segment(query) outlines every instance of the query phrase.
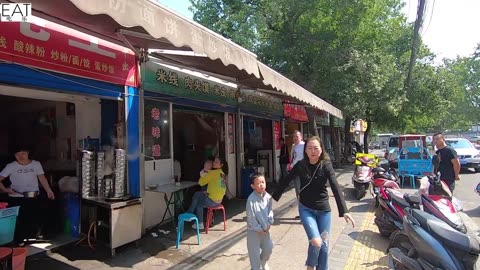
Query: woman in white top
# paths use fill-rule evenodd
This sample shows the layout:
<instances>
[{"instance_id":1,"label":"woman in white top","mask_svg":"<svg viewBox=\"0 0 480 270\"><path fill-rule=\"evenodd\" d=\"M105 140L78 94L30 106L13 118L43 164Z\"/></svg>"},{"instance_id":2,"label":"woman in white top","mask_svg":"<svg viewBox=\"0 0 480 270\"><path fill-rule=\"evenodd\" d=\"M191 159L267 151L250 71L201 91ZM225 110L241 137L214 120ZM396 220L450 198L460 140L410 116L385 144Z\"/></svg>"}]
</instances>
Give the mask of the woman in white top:
<instances>
[{"instance_id":1,"label":"woman in white top","mask_svg":"<svg viewBox=\"0 0 480 270\"><path fill-rule=\"evenodd\" d=\"M40 162L29 159L29 152L26 147L18 147L15 153L16 161L9 164L0 172L0 192L4 193L8 193L9 197L8 202L10 206L20 206L20 214L17 219L17 226L15 232L15 240L21 243L24 239L37 238L43 238L42 228L45 223L46 214L41 212L41 202L38 197L32 198L24 198L23 192L38 192L40 183L46 192L47 196L50 200L56 199L49 185ZM8 176L12 185L8 188L5 187L2 182Z\"/></svg>"},{"instance_id":2,"label":"woman in white top","mask_svg":"<svg viewBox=\"0 0 480 270\"><path fill-rule=\"evenodd\" d=\"M0 192L12 194L35 191L39 192L39 188L38 181L45 190L49 199L53 200L55 197L49 185L40 162L29 159L29 151L24 147L19 147L15 154L16 161L9 164L0 172ZM10 177L11 187L7 188L3 185L2 181L8 177Z\"/></svg>"}]
</instances>

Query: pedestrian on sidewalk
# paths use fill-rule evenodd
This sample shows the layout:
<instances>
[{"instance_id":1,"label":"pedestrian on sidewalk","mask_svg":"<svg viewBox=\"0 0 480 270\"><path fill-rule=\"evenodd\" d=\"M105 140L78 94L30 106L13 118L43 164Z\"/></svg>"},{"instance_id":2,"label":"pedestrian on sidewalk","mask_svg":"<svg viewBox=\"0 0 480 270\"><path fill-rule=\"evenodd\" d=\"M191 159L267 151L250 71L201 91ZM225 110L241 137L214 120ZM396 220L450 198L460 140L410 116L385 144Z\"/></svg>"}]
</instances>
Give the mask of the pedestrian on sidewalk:
<instances>
[{"instance_id":1,"label":"pedestrian on sidewalk","mask_svg":"<svg viewBox=\"0 0 480 270\"><path fill-rule=\"evenodd\" d=\"M297 130L295 130L292 135L293 135L294 144L292 146L290 155L292 160L291 167L292 169L299 161L303 160L304 156L304 149L305 143L302 136L301 132ZM297 200L299 199L300 185L300 178L296 177L293 182L294 182L294 186ZM300 217L296 215L295 219L300 219Z\"/></svg>"},{"instance_id":2,"label":"pedestrian on sidewalk","mask_svg":"<svg viewBox=\"0 0 480 270\"><path fill-rule=\"evenodd\" d=\"M433 140L436 147L437 148L436 155L432 160L434 169L434 173L440 172L441 176L441 180L445 181L449 187L452 193L453 193L455 186L455 181L460 181L460 174L461 166L455 150L451 147L447 145L442 133L437 133L433 136Z\"/></svg>"},{"instance_id":3,"label":"pedestrian on sidewalk","mask_svg":"<svg viewBox=\"0 0 480 270\"><path fill-rule=\"evenodd\" d=\"M292 135L293 137L294 142L291 148L291 154L290 152L291 160L291 168L293 168L299 161L303 160L304 156L304 147L305 143L303 140L301 132L297 130L295 130ZM298 200L299 196L300 185L300 181L298 178L294 180L294 182L295 192Z\"/></svg>"},{"instance_id":4,"label":"pedestrian on sidewalk","mask_svg":"<svg viewBox=\"0 0 480 270\"><path fill-rule=\"evenodd\" d=\"M247 220L247 246L250 263L252 270L269 270L267 263L272 253L273 245L269 230L274 221L273 217L272 200L271 195L266 192L266 181L264 175L260 173L256 173L251 176L251 186L254 191L250 195L247 200L246 206Z\"/></svg>"},{"instance_id":5,"label":"pedestrian on sidewalk","mask_svg":"<svg viewBox=\"0 0 480 270\"><path fill-rule=\"evenodd\" d=\"M287 169L288 165L290 162L289 154L287 146L283 137L282 137L278 140L280 140L280 151L279 162L281 170L281 179L286 177L286 176L288 173Z\"/></svg>"},{"instance_id":6,"label":"pedestrian on sidewalk","mask_svg":"<svg viewBox=\"0 0 480 270\"><path fill-rule=\"evenodd\" d=\"M319 269L323 270L328 269L328 245L331 222L331 209L329 203L329 197L326 185L328 180L338 208L339 216L344 218L347 223L351 222L354 228L355 222L352 216L348 212L344 198L338 184L332 164L327 153L323 151L323 144L321 140L318 136L313 136L306 141L304 151L304 159L296 164L292 169L286 178L282 179L278 188L273 194L273 198L278 201L289 182L298 177L300 178L299 207L300 218L309 240L308 254L306 264L308 270Z\"/></svg>"}]
</instances>

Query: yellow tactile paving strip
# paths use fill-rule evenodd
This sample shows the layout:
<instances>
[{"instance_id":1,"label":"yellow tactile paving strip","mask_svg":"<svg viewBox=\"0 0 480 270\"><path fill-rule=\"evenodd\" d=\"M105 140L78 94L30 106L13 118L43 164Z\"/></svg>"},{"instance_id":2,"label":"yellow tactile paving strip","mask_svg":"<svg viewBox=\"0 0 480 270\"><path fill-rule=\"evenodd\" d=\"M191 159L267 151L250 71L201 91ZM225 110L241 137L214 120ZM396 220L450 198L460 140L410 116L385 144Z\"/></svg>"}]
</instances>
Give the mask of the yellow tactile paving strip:
<instances>
[{"instance_id":1,"label":"yellow tactile paving strip","mask_svg":"<svg viewBox=\"0 0 480 270\"><path fill-rule=\"evenodd\" d=\"M361 227L358 229L354 243L344 268L346 270L360 270L373 269L377 270L390 269L387 267L388 261L385 252L388 245L388 239L381 236L375 223L374 222L375 216L374 212L375 208L371 207L366 215Z\"/></svg>"}]
</instances>

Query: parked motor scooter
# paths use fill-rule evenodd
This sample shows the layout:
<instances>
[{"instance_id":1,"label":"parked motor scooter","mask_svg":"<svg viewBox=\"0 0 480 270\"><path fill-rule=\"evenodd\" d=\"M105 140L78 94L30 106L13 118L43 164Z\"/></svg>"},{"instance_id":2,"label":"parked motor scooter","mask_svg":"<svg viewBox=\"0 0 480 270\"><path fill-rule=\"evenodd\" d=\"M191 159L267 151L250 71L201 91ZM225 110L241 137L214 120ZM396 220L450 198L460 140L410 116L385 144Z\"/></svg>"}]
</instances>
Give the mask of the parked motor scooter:
<instances>
[{"instance_id":1,"label":"parked motor scooter","mask_svg":"<svg viewBox=\"0 0 480 270\"><path fill-rule=\"evenodd\" d=\"M398 231L393 234L388 250L388 258L390 269L408 269L412 270L431 269L466 270L476 269L474 268L480 252L480 245L477 238L457 231L440 219L424 211L408 207L405 210L405 215L403 219L403 225L404 229Z\"/></svg>"},{"instance_id":2,"label":"parked motor scooter","mask_svg":"<svg viewBox=\"0 0 480 270\"><path fill-rule=\"evenodd\" d=\"M379 167L380 166L389 174L393 176L394 176L396 182L399 183L400 179L399 180L398 169L398 160L396 159L392 160L384 160L379 163Z\"/></svg>"},{"instance_id":3,"label":"parked motor scooter","mask_svg":"<svg viewBox=\"0 0 480 270\"><path fill-rule=\"evenodd\" d=\"M420 197L408 194L404 194L398 190L398 185L390 187L381 186L378 198L380 209L376 214L375 222L379 229L379 232L384 236L389 237L394 231L403 229L403 217L406 215L404 209L408 207L417 209L421 209L419 204L423 204L423 210L433 215L442 220L450 226L460 232L466 233L466 228L451 200L452 195L448 187L444 182L439 180L439 176L430 175L420 181L424 182L426 181L430 184L426 190ZM375 179L373 185L380 186L382 179Z\"/></svg>"},{"instance_id":4,"label":"parked motor scooter","mask_svg":"<svg viewBox=\"0 0 480 270\"><path fill-rule=\"evenodd\" d=\"M396 180L395 175L392 174L386 171L383 167L377 167L373 169L373 173L372 188L371 193L375 200L375 207L379 207L379 196L386 196L385 192L385 188L394 188L398 189L400 188Z\"/></svg>"},{"instance_id":5,"label":"parked motor scooter","mask_svg":"<svg viewBox=\"0 0 480 270\"><path fill-rule=\"evenodd\" d=\"M357 200L361 199L366 195L366 191L370 188L370 183L373 179L373 170L378 162L377 158L373 155L369 154L357 153L356 160L356 167L352 179L355 189L355 196Z\"/></svg>"},{"instance_id":6,"label":"parked motor scooter","mask_svg":"<svg viewBox=\"0 0 480 270\"><path fill-rule=\"evenodd\" d=\"M427 176L429 185L428 188L428 193L421 194L421 199L424 211L433 215L440 219L459 232L466 233L467 231L466 227L462 219L458 213L456 208L452 202L453 195L448 186L445 182L440 180L440 174L435 175L431 175Z\"/></svg>"}]
</instances>

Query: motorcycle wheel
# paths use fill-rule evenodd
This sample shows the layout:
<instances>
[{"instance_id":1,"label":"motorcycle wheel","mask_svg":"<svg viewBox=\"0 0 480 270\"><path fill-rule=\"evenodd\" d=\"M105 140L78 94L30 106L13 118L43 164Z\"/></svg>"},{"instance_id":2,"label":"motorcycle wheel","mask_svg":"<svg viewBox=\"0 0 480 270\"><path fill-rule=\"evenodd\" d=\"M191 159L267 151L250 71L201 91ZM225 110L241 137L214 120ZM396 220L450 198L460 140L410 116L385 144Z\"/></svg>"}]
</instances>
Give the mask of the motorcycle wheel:
<instances>
[{"instance_id":1,"label":"motorcycle wheel","mask_svg":"<svg viewBox=\"0 0 480 270\"><path fill-rule=\"evenodd\" d=\"M357 200L361 200L366 194L366 189L365 185L357 185L356 189L354 190L356 191L355 194Z\"/></svg>"},{"instance_id":2,"label":"motorcycle wheel","mask_svg":"<svg viewBox=\"0 0 480 270\"><path fill-rule=\"evenodd\" d=\"M405 255L409 257L413 256L415 252L414 246L411 243L408 237L398 231L393 232L390 237L391 239L389 250L392 248L398 248Z\"/></svg>"},{"instance_id":3,"label":"motorcycle wheel","mask_svg":"<svg viewBox=\"0 0 480 270\"><path fill-rule=\"evenodd\" d=\"M378 194L375 198L375 208L378 208L379 207L379 203Z\"/></svg>"}]
</instances>

